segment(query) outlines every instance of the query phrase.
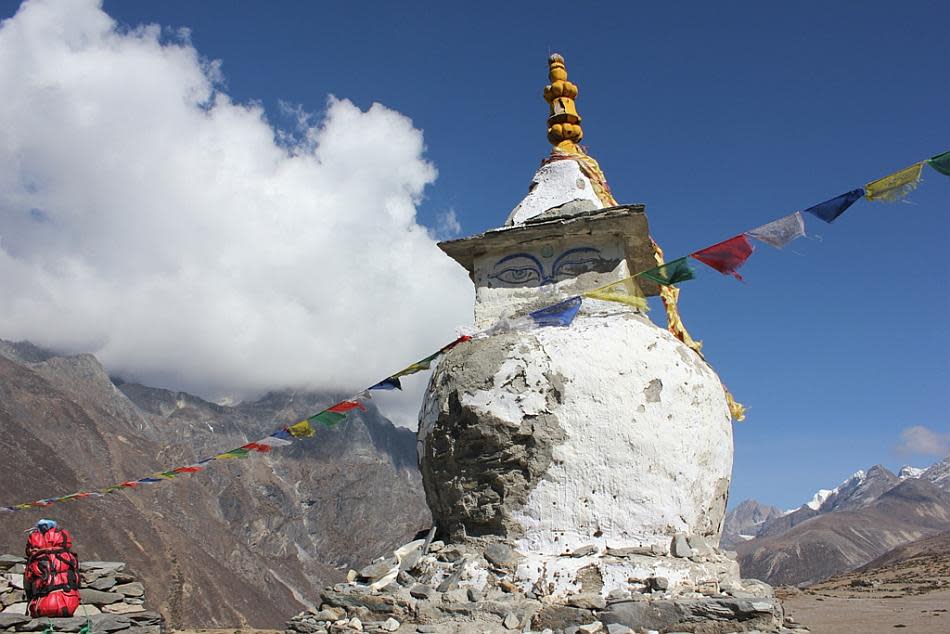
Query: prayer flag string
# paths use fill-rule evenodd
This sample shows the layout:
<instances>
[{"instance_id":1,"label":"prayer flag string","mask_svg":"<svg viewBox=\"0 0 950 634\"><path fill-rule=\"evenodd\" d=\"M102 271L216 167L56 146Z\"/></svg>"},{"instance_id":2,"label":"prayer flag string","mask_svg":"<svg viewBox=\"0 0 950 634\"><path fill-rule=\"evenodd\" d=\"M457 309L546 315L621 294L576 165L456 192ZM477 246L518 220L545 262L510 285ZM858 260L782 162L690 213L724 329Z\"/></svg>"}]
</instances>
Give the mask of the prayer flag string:
<instances>
[{"instance_id":1,"label":"prayer flag string","mask_svg":"<svg viewBox=\"0 0 950 634\"><path fill-rule=\"evenodd\" d=\"M722 273L743 280L737 271L750 257L754 249L747 236L780 249L806 233L801 211L788 215L682 257L536 310L523 317L505 319L473 336L462 335L432 354L383 379L357 395L339 402L298 422L284 426L265 437L188 465L178 467L93 490L80 491L60 496L0 507L0 513L47 507L55 503L90 498L100 498L114 492L162 482L203 471L211 462L245 458L254 453L269 453L275 448L289 445L298 439L316 435L313 423L332 430L354 410L367 411L362 401L369 398L369 390L402 390L400 378L430 369L432 362L462 343L511 330L550 327L569 327L577 315L584 298L623 303L641 310L647 310L646 300L636 280L641 276L657 283L667 292L678 292L673 285L695 278L695 270L688 265L691 257ZM894 202L903 198L919 184L925 163L942 175L950 176L950 150L937 155L804 210L830 224L862 197L872 201ZM727 400L732 417L740 421L745 418L745 408L734 400L727 389Z\"/></svg>"}]
</instances>

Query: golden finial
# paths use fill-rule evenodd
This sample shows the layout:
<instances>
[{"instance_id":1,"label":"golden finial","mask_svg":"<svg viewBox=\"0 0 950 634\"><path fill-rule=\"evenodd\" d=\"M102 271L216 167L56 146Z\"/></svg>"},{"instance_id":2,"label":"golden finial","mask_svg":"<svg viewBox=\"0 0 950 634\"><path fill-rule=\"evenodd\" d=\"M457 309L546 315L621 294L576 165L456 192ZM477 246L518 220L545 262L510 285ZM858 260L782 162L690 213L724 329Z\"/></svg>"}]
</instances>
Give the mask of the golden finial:
<instances>
[{"instance_id":1,"label":"golden finial","mask_svg":"<svg viewBox=\"0 0 950 634\"><path fill-rule=\"evenodd\" d=\"M555 147L567 150L576 150L576 146L584 136L580 125L581 119L577 112L574 100L579 92L577 86L567 80L567 73L563 56L555 53L548 58L550 84L544 88L544 99L550 104L550 114L548 118L548 139Z\"/></svg>"}]
</instances>

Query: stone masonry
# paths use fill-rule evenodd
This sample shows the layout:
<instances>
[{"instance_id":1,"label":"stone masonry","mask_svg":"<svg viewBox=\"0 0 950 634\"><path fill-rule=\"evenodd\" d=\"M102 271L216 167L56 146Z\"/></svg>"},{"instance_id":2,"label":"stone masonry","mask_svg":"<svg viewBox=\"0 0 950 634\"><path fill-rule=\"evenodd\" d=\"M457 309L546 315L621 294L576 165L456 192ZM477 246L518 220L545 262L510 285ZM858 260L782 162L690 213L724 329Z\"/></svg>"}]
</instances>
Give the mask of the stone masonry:
<instances>
[{"instance_id":1,"label":"stone masonry","mask_svg":"<svg viewBox=\"0 0 950 634\"><path fill-rule=\"evenodd\" d=\"M77 632L88 624L90 634L164 634L165 622L161 614L147 610L144 586L126 568L126 564L122 562L87 561L80 563L81 579L80 595L81 603L74 616L69 618L31 618L28 613L23 581L23 573L26 562L24 558L13 555L0 555L0 632L41 632L50 627L56 632Z\"/></svg>"}]
</instances>

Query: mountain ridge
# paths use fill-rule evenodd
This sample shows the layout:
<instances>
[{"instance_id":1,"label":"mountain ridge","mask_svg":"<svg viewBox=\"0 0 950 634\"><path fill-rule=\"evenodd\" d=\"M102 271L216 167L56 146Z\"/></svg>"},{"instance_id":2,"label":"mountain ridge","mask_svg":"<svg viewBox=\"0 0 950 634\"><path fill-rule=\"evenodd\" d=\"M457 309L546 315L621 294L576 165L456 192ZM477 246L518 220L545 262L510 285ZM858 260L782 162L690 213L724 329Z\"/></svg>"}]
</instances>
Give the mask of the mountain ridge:
<instances>
[{"instance_id":1,"label":"mountain ridge","mask_svg":"<svg viewBox=\"0 0 950 634\"><path fill-rule=\"evenodd\" d=\"M99 498L58 503L48 508L0 514L0 551L21 551L23 531L41 516L52 516L70 529L82 559L122 559L139 572L151 595L172 626L232 626L277 627L328 584L342 579L347 568L359 567L432 525L415 462L415 434L392 425L369 401L366 412L353 412L342 425L274 452L244 460L218 461L202 473ZM195 461L266 435L283 423L294 422L335 402L332 393L274 392L252 402L225 407L191 395L112 379L93 355L59 356L24 342L0 342L0 436L9 455L17 458L0 463L0 501L10 504L109 485Z\"/></svg>"}]
</instances>

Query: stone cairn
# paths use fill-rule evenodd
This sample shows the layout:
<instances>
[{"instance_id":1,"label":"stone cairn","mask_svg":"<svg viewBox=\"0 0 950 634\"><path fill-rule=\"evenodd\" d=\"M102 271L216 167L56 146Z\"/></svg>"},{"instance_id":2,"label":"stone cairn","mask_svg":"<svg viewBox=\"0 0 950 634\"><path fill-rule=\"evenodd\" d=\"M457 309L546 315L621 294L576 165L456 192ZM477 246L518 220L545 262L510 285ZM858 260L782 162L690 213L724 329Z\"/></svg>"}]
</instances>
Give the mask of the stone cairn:
<instances>
[{"instance_id":1,"label":"stone cairn","mask_svg":"<svg viewBox=\"0 0 950 634\"><path fill-rule=\"evenodd\" d=\"M74 616L67 618L32 618L28 615L23 576L26 560L16 555L0 555L0 632L40 632L50 627L56 632L77 632L88 623L90 634L110 633L129 634L163 634L165 627L164 619L159 613L145 609L145 593L143 584L127 571L124 562L85 561L80 563L81 581L80 593L81 603Z\"/></svg>"},{"instance_id":2,"label":"stone cairn","mask_svg":"<svg viewBox=\"0 0 950 634\"><path fill-rule=\"evenodd\" d=\"M807 634L808 630L785 617L768 584L750 579L720 584L715 578L694 588L675 588L663 577L628 578L626 586L602 596L603 583L593 565L577 594L565 597L546 594L543 588L524 591L517 586L516 571L526 558L511 547L494 540L447 545L441 541L416 540L358 571L349 571L348 581L322 591L320 608L302 612L288 622L285 634L347 634L357 631L375 632L468 634L524 632L578 634L672 633L723 634L733 632L779 632L785 634ZM698 541L691 546L683 536L675 536L667 553L659 553L656 548L608 548L602 551L593 544L562 555L567 561L593 557L649 566L649 559L670 555L695 564L716 564L723 556Z\"/></svg>"}]
</instances>

